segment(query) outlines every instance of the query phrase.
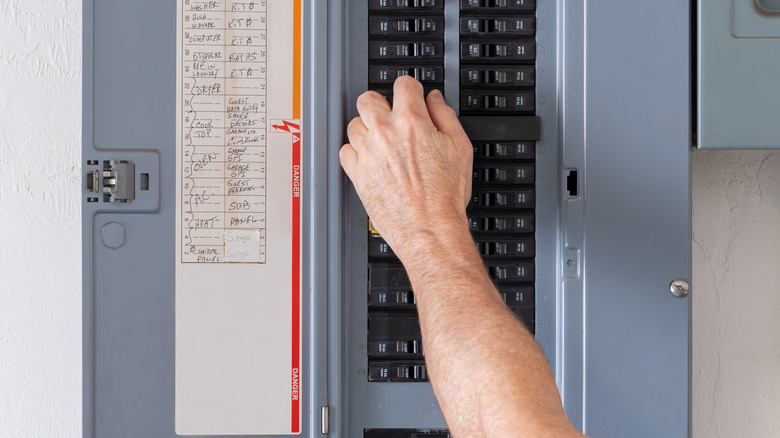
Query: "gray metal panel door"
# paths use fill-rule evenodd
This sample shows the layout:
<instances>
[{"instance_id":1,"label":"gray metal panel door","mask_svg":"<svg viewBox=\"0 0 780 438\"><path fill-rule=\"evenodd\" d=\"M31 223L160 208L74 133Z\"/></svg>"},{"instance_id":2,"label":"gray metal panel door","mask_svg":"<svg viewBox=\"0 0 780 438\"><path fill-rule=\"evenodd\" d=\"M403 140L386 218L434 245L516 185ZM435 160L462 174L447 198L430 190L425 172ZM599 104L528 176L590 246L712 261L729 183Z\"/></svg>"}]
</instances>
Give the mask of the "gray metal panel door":
<instances>
[{"instance_id":1,"label":"gray metal panel door","mask_svg":"<svg viewBox=\"0 0 780 438\"><path fill-rule=\"evenodd\" d=\"M690 114L690 3L683 1L633 2L604 0L583 2L567 0L564 16L564 96L564 167L584 169L580 199L563 199L564 264L581 250L582 278L563 279L563 387L569 415L585 433L595 437L683 437L688 435L689 399L689 297L677 298L670 293L670 281L690 278L690 204L689 200Z\"/></svg>"},{"instance_id":2,"label":"gray metal panel door","mask_svg":"<svg viewBox=\"0 0 780 438\"><path fill-rule=\"evenodd\" d=\"M135 162L135 201L127 203L102 202L102 193L83 192L83 437L92 438L176 437L174 426L174 291L176 59L176 1L85 0L83 6L84 46L82 169L101 173L104 160L129 160ZM304 200L305 215L319 217L315 223L304 219L303 319L303 386L302 436L320 436L320 407L326 404L324 375L327 371L324 346L325 330L312 330L311 325L324 326L325 291L313 283L322 282L326 222L319 219L326 205L311 195ZM321 154L309 140L304 146L305 193L314 193L315 184L323 182L322 166L316 167ZM305 129L317 134L324 128L311 124L313 104L305 103ZM313 39L312 32L325 32L314 26L315 15L306 15L306 38ZM148 174L149 190L138 190L139 175ZM314 81L316 77L306 72L304 81ZM306 56L312 57L311 47L307 47ZM311 366L313 356L319 367ZM314 9L307 0L306 10Z\"/></svg>"}]
</instances>

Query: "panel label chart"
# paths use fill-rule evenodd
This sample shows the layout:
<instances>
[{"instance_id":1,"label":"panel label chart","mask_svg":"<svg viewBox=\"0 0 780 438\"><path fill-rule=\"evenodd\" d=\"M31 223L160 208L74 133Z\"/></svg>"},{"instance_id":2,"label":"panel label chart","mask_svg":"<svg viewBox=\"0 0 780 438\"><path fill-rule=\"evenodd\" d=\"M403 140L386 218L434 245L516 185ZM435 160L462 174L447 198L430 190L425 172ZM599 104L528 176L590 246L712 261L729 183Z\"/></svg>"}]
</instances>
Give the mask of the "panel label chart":
<instances>
[{"instance_id":1,"label":"panel label chart","mask_svg":"<svg viewBox=\"0 0 780 438\"><path fill-rule=\"evenodd\" d=\"M182 95L182 189L181 248L183 261L200 263L265 262L266 204L266 146L267 36L268 11L266 2L198 2L191 0L184 4Z\"/></svg>"},{"instance_id":2,"label":"panel label chart","mask_svg":"<svg viewBox=\"0 0 780 438\"><path fill-rule=\"evenodd\" d=\"M307 391L302 387L300 306L301 212L301 125L300 120L302 0L179 0L177 17L176 274L176 434L184 435L300 434L301 427L301 398Z\"/></svg>"}]
</instances>

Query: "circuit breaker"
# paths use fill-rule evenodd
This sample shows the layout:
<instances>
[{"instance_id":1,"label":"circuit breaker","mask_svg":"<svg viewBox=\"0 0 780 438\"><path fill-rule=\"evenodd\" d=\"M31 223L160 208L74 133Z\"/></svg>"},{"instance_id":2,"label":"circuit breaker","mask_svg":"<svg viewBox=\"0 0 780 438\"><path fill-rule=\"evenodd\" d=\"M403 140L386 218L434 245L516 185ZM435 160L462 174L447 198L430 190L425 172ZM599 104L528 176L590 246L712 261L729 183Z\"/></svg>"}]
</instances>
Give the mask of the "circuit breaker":
<instances>
[{"instance_id":1,"label":"circuit breaker","mask_svg":"<svg viewBox=\"0 0 780 438\"><path fill-rule=\"evenodd\" d=\"M450 437L429 382L414 293L402 265L373 226L337 160L359 94L373 89L392 102L392 83L405 74L420 80L426 93L437 88L456 112L474 147L473 192L467 211L472 237L503 300L537 339L554 373L568 417L578 429L592 436L684 437L689 431L689 317L690 239L689 160L692 135L690 3L676 0L647 3L526 0L190 0L84 1L84 438L206 436L277 436L393 438Z\"/></svg>"}]
</instances>

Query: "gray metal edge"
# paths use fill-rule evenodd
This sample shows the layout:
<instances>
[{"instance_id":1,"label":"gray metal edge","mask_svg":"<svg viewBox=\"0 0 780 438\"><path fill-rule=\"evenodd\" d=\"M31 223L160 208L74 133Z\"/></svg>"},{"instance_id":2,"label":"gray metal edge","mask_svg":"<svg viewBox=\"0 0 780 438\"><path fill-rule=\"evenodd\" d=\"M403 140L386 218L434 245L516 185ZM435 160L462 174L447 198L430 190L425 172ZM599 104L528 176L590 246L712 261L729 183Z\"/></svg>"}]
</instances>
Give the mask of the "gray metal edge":
<instances>
[{"instance_id":1,"label":"gray metal edge","mask_svg":"<svg viewBox=\"0 0 780 438\"><path fill-rule=\"evenodd\" d=\"M327 30L318 32L325 47L320 50L326 54L325 75L327 79L326 87L327 92L326 103L319 109L327 113L326 154L325 160L329 171L327 175L327 220L330 225L327 231L327 264L328 278L327 282L328 312L328 389L330 408L330 431L334 437L346 437L345 426L347 422L348 390L344 364L345 360L344 356L345 332L343 311L344 307L342 279L343 267L343 203L342 196L343 176L339 169L338 148L342 140L342 131L344 124L343 94L344 78L344 58L343 53L344 29L343 24L344 12L342 0L327 2L327 8L324 12L321 8L323 2L318 2L319 17L326 17Z\"/></svg>"},{"instance_id":2,"label":"gray metal edge","mask_svg":"<svg viewBox=\"0 0 780 438\"><path fill-rule=\"evenodd\" d=\"M584 56L584 6L582 1L560 0L558 13L559 25L558 33L560 52L558 73L560 110L558 114L560 136L559 141L561 156L559 160L559 191L555 194L561 205L560 239L558 248L562 251L569 249L584 251L583 220L585 204L583 183L588 171L584 155L584 129L585 115L583 70ZM584 278L566 279L559 274L560 301L558 317L559 328L561 385L562 396L568 419L580 430L584 430L585 414L583 364L583 322ZM565 169L578 169L580 181L580 197L572 200L564 193ZM563 261L559 256L555 261Z\"/></svg>"},{"instance_id":3,"label":"gray metal edge","mask_svg":"<svg viewBox=\"0 0 780 438\"><path fill-rule=\"evenodd\" d=\"M82 433L84 438L94 438L94 379L94 332L93 323L94 319L93 286L92 246L93 242L92 236L93 218L86 208L86 199L82 199L81 219L82 225L82 354ZM92 131L93 93L91 86L94 75L93 44L94 34L94 21L93 0L83 0L82 9L82 31L83 35L82 48L82 152L79 166L82 170L81 175L85 174L85 156L90 152L93 141Z\"/></svg>"},{"instance_id":4,"label":"gray metal edge","mask_svg":"<svg viewBox=\"0 0 780 438\"><path fill-rule=\"evenodd\" d=\"M326 118L321 113L327 102L327 75L321 75L322 66L327 64L326 38L327 22L323 13L323 2L305 0L303 10L303 93L302 112L304 168L308 176L305 183L303 222L303 295L308 297L303 303L304 323L308 322L309 386L311 390L308 411L310 429L306 435L311 437L322 436L320 432L322 406L328 406L328 338L333 333L328 326L328 286L327 281L328 239L327 233L332 223L327 219L328 197L320 195L327 192L328 177L326 140L328 131Z\"/></svg>"}]
</instances>

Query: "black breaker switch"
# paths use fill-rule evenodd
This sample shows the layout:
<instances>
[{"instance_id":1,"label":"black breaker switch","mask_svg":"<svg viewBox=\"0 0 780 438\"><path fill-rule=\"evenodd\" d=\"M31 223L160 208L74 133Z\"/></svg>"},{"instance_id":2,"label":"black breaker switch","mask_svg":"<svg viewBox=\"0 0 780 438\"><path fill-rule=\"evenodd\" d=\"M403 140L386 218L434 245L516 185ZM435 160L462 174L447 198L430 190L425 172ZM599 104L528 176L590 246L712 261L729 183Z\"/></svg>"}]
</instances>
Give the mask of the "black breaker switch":
<instances>
[{"instance_id":1,"label":"black breaker switch","mask_svg":"<svg viewBox=\"0 0 780 438\"><path fill-rule=\"evenodd\" d=\"M522 232L523 233L532 233L535 229L535 219L533 213L524 213L512 215L488 214L471 214L469 217L469 226L471 231L478 232L489 232L497 234Z\"/></svg>"},{"instance_id":2,"label":"black breaker switch","mask_svg":"<svg viewBox=\"0 0 780 438\"><path fill-rule=\"evenodd\" d=\"M414 309L416 304L413 292L410 290L405 291L369 291L368 298L368 304L369 308L377 308L388 309L392 308L403 309Z\"/></svg>"},{"instance_id":3,"label":"black breaker switch","mask_svg":"<svg viewBox=\"0 0 780 438\"><path fill-rule=\"evenodd\" d=\"M518 239L507 239L488 241L479 241L478 246L481 254L487 258L498 257L506 257L510 258L519 257L534 257L535 240L531 237Z\"/></svg>"},{"instance_id":4,"label":"black breaker switch","mask_svg":"<svg viewBox=\"0 0 780 438\"><path fill-rule=\"evenodd\" d=\"M529 164L527 165L497 166L475 165L473 171L473 183L488 183L505 185L508 184L533 184L535 179L534 165Z\"/></svg>"},{"instance_id":5,"label":"black breaker switch","mask_svg":"<svg viewBox=\"0 0 780 438\"><path fill-rule=\"evenodd\" d=\"M443 58L443 43L438 41L428 42L395 42L379 41L379 42L369 42L369 59L438 59Z\"/></svg>"},{"instance_id":6,"label":"black breaker switch","mask_svg":"<svg viewBox=\"0 0 780 438\"><path fill-rule=\"evenodd\" d=\"M473 207L494 208L534 208L534 192L532 189L522 190L488 190L474 189L472 195L472 199L471 203Z\"/></svg>"},{"instance_id":7,"label":"black breaker switch","mask_svg":"<svg viewBox=\"0 0 780 438\"><path fill-rule=\"evenodd\" d=\"M535 109L535 97L533 91L529 90L527 91L505 92L461 92L460 105L462 111L485 111L508 112L533 112Z\"/></svg>"},{"instance_id":8,"label":"black breaker switch","mask_svg":"<svg viewBox=\"0 0 780 438\"><path fill-rule=\"evenodd\" d=\"M392 363L369 363L368 378L370 382L419 382L427 381L427 373L424 363L412 364L394 362Z\"/></svg>"},{"instance_id":9,"label":"black breaker switch","mask_svg":"<svg viewBox=\"0 0 780 438\"><path fill-rule=\"evenodd\" d=\"M421 341L421 333L417 316L415 315L387 313L374 313L368 316L368 358L416 357L423 358L423 349Z\"/></svg>"},{"instance_id":10,"label":"black breaker switch","mask_svg":"<svg viewBox=\"0 0 780 438\"><path fill-rule=\"evenodd\" d=\"M533 11L536 7L536 0L461 0L461 9L478 11L482 9L493 11Z\"/></svg>"},{"instance_id":11,"label":"black breaker switch","mask_svg":"<svg viewBox=\"0 0 780 438\"><path fill-rule=\"evenodd\" d=\"M480 35L533 36L535 32L535 21L533 17L527 16L511 16L507 17L462 17L460 23L460 31L462 35L476 36Z\"/></svg>"},{"instance_id":12,"label":"black breaker switch","mask_svg":"<svg viewBox=\"0 0 780 438\"><path fill-rule=\"evenodd\" d=\"M432 83L442 83L444 76L444 71L443 67L437 66L399 66L377 65L375 66L369 66L369 83L374 84L381 84L390 87L398 77L409 75L413 77L425 85Z\"/></svg>"},{"instance_id":13,"label":"black breaker switch","mask_svg":"<svg viewBox=\"0 0 780 438\"><path fill-rule=\"evenodd\" d=\"M491 263L486 263L486 266L491 277L496 280L501 281L534 281L534 262L525 262L523 263L507 263L503 264Z\"/></svg>"},{"instance_id":14,"label":"black breaker switch","mask_svg":"<svg viewBox=\"0 0 780 438\"><path fill-rule=\"evenodd\" d=\"M382 238L377 237L373 237L369 239L368 246L368 253L369 257L376 258L386 258L393 259L396 257L394 253L390 247Z\"/></svg>"},{"instance_id":15,"label":"black breaker switch","mask_svg":"<svg viewBox=\"0 0 780 438\"><path fill-rule=\"evenodd\" d=\"M465 85L478 87L480 86L499 87L503 88L507 87L532 87L535 83L535 68L531 65L515 65L511 66L473 66L461 68L461 83Z\"/></svg>"},{"instance_id":16,"label":"black breaker switch","mask_svg":"<svg viewBox=\"0 0 780 438\"><path fill-rule=\"evenodd\" d=\"M509 307L512 308L532 307L535 303L535 291L533 286L518 286L516 287L503 287L499 288L499 292L502 298Z\"/></svg>"},{"instance_id":17,"label":"black breaker switch","mask_svg":"<svg viewBox=\"0 0 780 438\"><path fill-rule=\"evenodd\" d=\"M444 1L442 0L370 0L369 5L369 11L407 11L411 9L422 10L442 10Z\"/></svg>"},{"instance_id":18,"label":"black breaker switch","mask_svg":"<svg viewBox=\"0 0 780 438\"><path fill-rule=\"evenodd\" d=\"M423 356L421 340L414 339L413 340L391 341L376 341L368 343L368 353L369 357L376 356L386 357L389 356L398 356L402 357L411 356Z\"/></svg>"},{"instance_id":19,"label":"black breaker switch","mask_svg":"<svg viewBox=\"0 0 780 438\"><path fill-rule=\"evenodd\" d=\"M535 154L535 146L534 142L472 142L474 149L474 156L475 160L486 159L523 159L530 160L534 158Z\"/></svg>"},{"instance_id":20,"label":"black breaker switch","mask_svg":"<svg viewBox=\"0 0 780 438\"><path fill-rule=\"evenodd\" d=\"M408 36L436 35L443 36L444 25L443 24L443 17L439 16L409 18L405 16L401 17L397 16L372 16L369 20L369 34L373 35L394 36L410 35Z\"/></svg>"},{"instance_id":21,"label":"black breaker switch","mask_svg":"<svg viewBox=\"0 0 780 438\"><path fill-rule=\"evenodd\" d=\"M521 41L483 42L461 42L461 60L468 61L474 62L479 61L488 61L493 62L499 59L509 61L533 61L535 58L535 42L531 40L525 40Z\"/></svg>"}]
</instances>

